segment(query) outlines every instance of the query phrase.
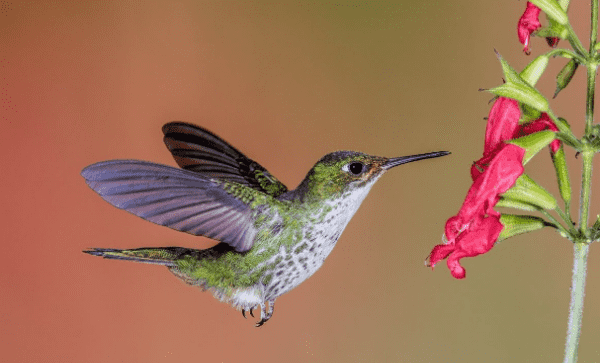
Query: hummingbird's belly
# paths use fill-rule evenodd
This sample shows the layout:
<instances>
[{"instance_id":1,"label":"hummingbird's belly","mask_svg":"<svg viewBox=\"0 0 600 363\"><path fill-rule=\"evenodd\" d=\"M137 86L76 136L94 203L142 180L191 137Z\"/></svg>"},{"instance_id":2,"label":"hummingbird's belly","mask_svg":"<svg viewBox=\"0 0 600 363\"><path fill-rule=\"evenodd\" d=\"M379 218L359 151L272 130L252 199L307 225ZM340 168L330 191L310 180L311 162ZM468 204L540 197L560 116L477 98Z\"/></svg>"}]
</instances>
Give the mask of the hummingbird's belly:
<instances>
[{"instance_id":1,"label":"hummingbird's belly","mask_svg":"<svg viewBox=\"0 0 600 363\"><path fill-rule=\"evenodd\" d=\"M269 263L273 263L270 274L265 274L265 278L261 282L264 287L264 295L266 300L272 300L296 287L319 269L333 249L337 241L360 204L355 199L362 201L367 192L362 192L352 198L346 198L342 200L336 200L323 204L330 207L327 213L323 215L320 210L312 216L311 220L320 220L320 222L309 224L302 232L302 238L292 246L281 245L277 254L269 259Z\"/></svg>"},{"instance_id":2,"label":"hummingbird's belly","mask_svg":"<svg viewBox=\"0 0 600 363\"><path fill-rule=\"evenodd\" d=\"M325 259L331 252L337 241L339 234L334 237L324 239L308 240L304 240L289 248L281 247L277 257L281 257L280 262L274 265L273 271L268 282L264 285L265 299L274 299L283 294L293 289L312 275L321 267Z\"/></svg>"}]
</instances>

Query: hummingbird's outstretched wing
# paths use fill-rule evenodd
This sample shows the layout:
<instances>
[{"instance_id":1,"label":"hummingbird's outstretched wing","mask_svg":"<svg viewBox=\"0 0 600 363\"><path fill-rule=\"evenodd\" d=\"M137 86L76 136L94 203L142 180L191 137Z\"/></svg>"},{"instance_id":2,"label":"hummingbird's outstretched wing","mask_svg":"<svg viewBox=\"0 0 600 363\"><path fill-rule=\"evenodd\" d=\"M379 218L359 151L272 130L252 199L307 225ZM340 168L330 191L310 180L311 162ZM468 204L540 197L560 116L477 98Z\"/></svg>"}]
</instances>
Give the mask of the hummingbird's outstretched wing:
<instances>
[{"instance_id":1,"label":"hummingbird's outstretched wing","mask_svg":"<svg viewBox=\"0 0 600 363\"><path fill-rule=\"evenodd\" d=\"M178 165L184 169L199 173L208 178L222 179L244 185L275 197L285 193L288 189L262 166L247 157L235 148L219 137L209 131L197 126L182 122L171 122L163 125L164 141Z\"/></svg>"},{"instance_id":2,"label":"hummingbird's outstretched wing","mask_svg":"<svg viewBox=\"0 0 600 363\"><path fill-rule=\"evenodd\" d=\"M148 162L133 160L114 160L92 164L81 171L88 185L104 199L118 208L123 209L151 222L195 235L205 236L226 243L239 252L248 251L252 246L257 231L253 224L252 211L248 205L225 191L221 184L194 172Z\"/></svg>"}]
</instances>

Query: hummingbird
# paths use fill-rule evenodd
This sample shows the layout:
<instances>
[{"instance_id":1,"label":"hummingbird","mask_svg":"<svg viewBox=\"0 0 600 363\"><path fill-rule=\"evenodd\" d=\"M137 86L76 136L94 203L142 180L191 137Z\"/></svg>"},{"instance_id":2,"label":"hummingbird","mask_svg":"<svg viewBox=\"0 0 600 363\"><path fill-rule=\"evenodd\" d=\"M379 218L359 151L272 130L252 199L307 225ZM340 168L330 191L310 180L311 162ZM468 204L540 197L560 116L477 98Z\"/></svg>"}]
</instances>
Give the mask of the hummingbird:
<instances>
[{"instance_id":1,"label":"hummingbird","mask_svg":"<svg viewBox=\"0 0 600 363\"><path fill-rule=\"evenodd\" d=\"M215 246L203 250L178 247L149 247L129 249L92 248L83 252L108 259L125 260L166 266L169 271L186 283L211 292L218 299L241 311L245 319L247 310L253 318L253 310L260 307L261 319L255 325L260 327L272 317L276 299L297 286L316 272L333 249L345 228L376 181L391 168L414 161L444 156L450 153L443 151L392 158L373 156L354 151L338 151L325 155L312 168L296 189L290 190L263 167L208 130L186 122L171 122L163 125L164 142L181 169L145 161L133 160L113 160L96 163L84 168L81 173L89 187L112 205L154 223L194 235L207 237L219 241Z\"/></svg>"}]
</instances>

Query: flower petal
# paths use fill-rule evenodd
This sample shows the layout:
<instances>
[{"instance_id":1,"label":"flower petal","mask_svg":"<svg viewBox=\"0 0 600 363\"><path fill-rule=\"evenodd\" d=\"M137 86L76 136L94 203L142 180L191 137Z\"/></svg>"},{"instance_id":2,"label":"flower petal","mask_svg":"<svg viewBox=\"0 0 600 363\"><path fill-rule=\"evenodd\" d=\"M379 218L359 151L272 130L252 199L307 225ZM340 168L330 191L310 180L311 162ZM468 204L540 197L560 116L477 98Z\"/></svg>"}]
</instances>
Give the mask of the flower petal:
<instances>
[{"instance_id":1,"label":"flower petal","mask_svg":"<svg viewBox=\"0 0 600 363\"><path fill-rule=\"evenodd\" d=\"M432 250L428 258L427 265L433 268L436 263L448 257L449 254L453 252L455 248L454 244L441 244L435 246Z\"/></svg>"},{"instance_id":2,"label":"flower petal","mask_svg":"<svg viewBox=\"0 0 600 363\"><path fill-rule=\"evenodd\" d=\"M435 246L429 256L429 265L431 266L448 256L447 264L453 276L460 279L465 277L465 272L459 262L461 258L475 256L489 251L497 239L503 227L499 222L500 214L493 209L499 199L499 195L509 190L523 172L523 167L522 163L525 152L524 148L511 144L503 144L502 149L496 154L482 173L476 178L468 192L464 202L458 214L448 219L445 228L445 236L448 243Z\"/></svg>"},{"instance_id":3,"label":"flower petal","mask_svg":"<svg viewBox=\"0 0 600 363\"><path fill-rule=\"evenodd\" d=\"M525 153L524 149L512 144L504 144L503 148L498 152L489 164L487 168L474 182L468 192L464 202L457 216L460 218L462 226L468 221L473 219L478 214L497 214L493 209L498 199L498 195L506 192L523 172L523 168L522 161Z\"/></svg>"},{"instance_id":4,"label":"flower petal","mask_svg":"<svg viewBox=\"0 0 600 363\"><path fill-rule=\"evenodd\" d=\"M460 264L460 259L467 257L473 257L488 252L494 245L503 228L499 216L491 216L482 219L469 228L467 232L462 234L456 241L456 246L453 253L448 257L447 264L453 277L460 279L465 278L466 274L465 270Z\"/></svg>"},{"instance_id":5,"label":"flower petal","mask_svg":"<svg viewBox=\"0 0 600 363\"><path fill-rule=\"evenodd\" d=\"M494 103L490 111L486 128L486 132L483 157L474 163L471 168L471 176L473 181L478 178L489 165L492 160L504 145L504 141L509 140L514 138L518 129L518 124L521 114L518 102L515 100L503 97L499 97Z\"/></svg>"},{"instance_id":6,"label":"flower petal","mask_svg":"<svg viewBox=\"0 0 600 363\"><path fill-rule=\"evenodd\" d=\"M529 41L531 33L532 33L541 27L541 23L539 21L539 16L541 9L530 2L527 2L526 9L525 11L519 20L518 25L518 36L519 40L524 46L524 52L529 55Z\"/></svg>"},{"instance_id":7,"label":"flower petal","mask_svg":"<svg viewBox=\"0 0 600 363\"><path fill-rule=\"evenodd\" d=\"M514 138L518 126L518 122L520 118L520 111L518 103L516 100L503 97L499 97L494 103L490 111L486 128L484 151L484 155L490 154L500 147L504 141Z\"/></svg>"}]
</instances>

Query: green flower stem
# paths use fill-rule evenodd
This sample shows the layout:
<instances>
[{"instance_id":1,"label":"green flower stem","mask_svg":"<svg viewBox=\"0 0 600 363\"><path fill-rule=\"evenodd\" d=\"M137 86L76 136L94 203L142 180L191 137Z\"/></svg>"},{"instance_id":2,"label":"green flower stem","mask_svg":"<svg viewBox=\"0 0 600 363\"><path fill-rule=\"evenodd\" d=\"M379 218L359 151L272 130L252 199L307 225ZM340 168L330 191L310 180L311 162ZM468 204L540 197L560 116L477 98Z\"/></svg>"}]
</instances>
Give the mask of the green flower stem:
<instances>
[{"instance_id":1,"label":"green flower stem","mask_svg":"<svg viewBox=\"0 0 600 363\"><path fill-rule=\"evenodd\" d=\"M588 226L589 210L591 191L592 163L594 154L594 150L586 150L582 152L583 166L581 195L580 206L579 227L582 235L589 238L589 230Z\"/></svg>"},{"instance_id":2,"label":"green flower stem","mask_svg":"<svg viewBox=\"0 0 600 363\"><path fill-rule=\"evenodd\" d=\"M598 6L597 1L592 0L591 22L589 54L593 57L594 51L594 50L597 40L598 17ZM596 3L595 7L594 3Z\"/></svg>"},{"instance_id":3,"label":"green flower stem","mask_svg":"<svg viewBox=\"0 0 600 363\"><path fill-rule=\"evenodd\" d=\"M586 57L583 57L576 52L574 52L568 49L558 48L550 51L545 54L549 57L556 57L558 56L570 59L575 59L581 64L585 64L586 62Z\"/></svg>"},{"instance_id":4,"label":"green flower stem","mask_svg":"<svg viewBox=\"0 0 600 363\"><path fill-rule=\"evenodd\" d=\"M571 289L571 297L567 336L565 348L565 355L563 363L575 363L577 358L579 339L581 330L583 310L583 306L585 291L585 286L587 267L587 259L589 251L589 244L584 242L574 243L574 262Z\"/></svg>"},{"instance_id":5,"label":"green flower stem","mask_svg":"<svg viewBox=\"0 0 600 363\"><path fill-rule=\"evenodd\" d=\"M598 65L594 55L597 38L598 16L598 0L591 0L591 18L590 47L585 64L587 68L587 90L585 135L582 139L582 148L581 152L583 161L582 180L580 199L579 225L580 233L574 244L574 260L571 290L571 298L566 342L565 349L564 363L575 363L577 360L579 340L581 331L587 267L587 260L589 252L590 232L588 225L591 190L592 164L595 151L589 144L589 139L593 130L594 103L596 70ZM575 39L569 23L569 41Z\"/></svg>"},{"instance_id":6,"label":"green flower stem","mask_svg":"<svg viewBox=\"0 0 600 363\"><path fill-rule=\"evenodd\" d=\"M567 224L569 231L572 236L576 236L578 234L576 230L573 225L573 222L569 214L569 207L570 206L566 205L566 211L564 211L560 208L558 206L555 210L562 220Z\"/></svg>"},{"instance_id":7,"label":"green flower stem","mask_svg":"<svg viewBox=\"0 0 600 363\"><path fill-rule=\"evenodd\" d=\"M570 24L569 22L566 26L569 35L568 36L568 40L575 51L583 57L586 57L589 53L585 49L585 48L577 36Z\"/></svg>"},{"instance_id":8,"label":"green flower stem","mask_svg":"<svg viewBox=\"0 0 600 363\"><path fill-rule=\"evenodd\" d=\"M594 61L586 65L587 69L587 91L586 114L586 125L585 130L586 136L591 134L593 121L594 102L595 90L595 84L596 72L598 64ZM593 1L592 4L598 4Z\"/></svg>"},{"instance_id":9,"label":"green flower stem","mask_svg":"<svg viewBox=\"0 0 600 363\"><path fill-rule=\"evenodd\" d=\"M570 236L573 234L565 228L558 220L547 211L544 209L540 208L537 210L545 216L545 217L549 219L552 224L566 236ZM560 209L561 208L556 208L556 210Z\"/></svg>"}]
</instances>

